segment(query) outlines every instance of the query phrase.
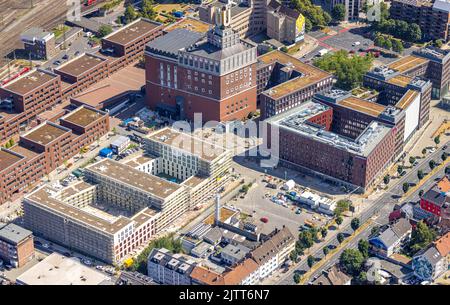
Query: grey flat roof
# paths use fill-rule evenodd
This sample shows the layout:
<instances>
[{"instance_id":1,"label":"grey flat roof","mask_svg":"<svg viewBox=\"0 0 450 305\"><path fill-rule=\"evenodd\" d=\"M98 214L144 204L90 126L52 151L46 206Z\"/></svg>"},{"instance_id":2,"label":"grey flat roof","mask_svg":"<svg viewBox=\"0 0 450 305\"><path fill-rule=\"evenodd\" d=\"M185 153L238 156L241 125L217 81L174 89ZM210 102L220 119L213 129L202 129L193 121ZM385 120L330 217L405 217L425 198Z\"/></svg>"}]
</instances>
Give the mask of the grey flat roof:
<instances>
[{"instance_id":1,"label":"grey flat roof","mask_svg":"<svg viewBox=\"0 0 450 305\"><path fill-rule=\"evenodd\" d=\"M245 45L242 43L237 44L227 48L221 49L204 40L196 46L189 50L187 50L188 53L203 57L209 58L213 60L220 60L238 54L251 48L250 46Z\"/></svg>"},{"instance_id":2,"label":"grey flat roof","mask_svg":"<svg viewBox=\"0 0 450 305\"><path fill-rule=\"evenodd\" d=\"M10 223L0 229L0 239L1 239L15 245L19 244L21 241L27 238L32 235L32 232L26 229L12 223Z\"/></svg>"},{"instance_id":3,"label":"grey flat roof","mask_svg":"<svg viewBox=\"0 0 450 305\"><path fill-rule=\"evenodd\" d=\"M146 50L155 53L159 53L166 54L172 57L176 57L180 49L187 48L195 43L205 35L205 33L200 33L181 28L178 28L158 38L147 44Z\"/></svg>"},{"instance_id":4,"label":"grey flat roof","mask_svg":"<svg viewBox=\"0 0 450 305\"><path fill-rule=\"evenodd\" d=\"M37 39L44 39L47 35L52 34L49 32L44 30L44 29L36 27L33 27L25 31L21 34L22 36L33 37Z\"/></svg>"}]
</instances>

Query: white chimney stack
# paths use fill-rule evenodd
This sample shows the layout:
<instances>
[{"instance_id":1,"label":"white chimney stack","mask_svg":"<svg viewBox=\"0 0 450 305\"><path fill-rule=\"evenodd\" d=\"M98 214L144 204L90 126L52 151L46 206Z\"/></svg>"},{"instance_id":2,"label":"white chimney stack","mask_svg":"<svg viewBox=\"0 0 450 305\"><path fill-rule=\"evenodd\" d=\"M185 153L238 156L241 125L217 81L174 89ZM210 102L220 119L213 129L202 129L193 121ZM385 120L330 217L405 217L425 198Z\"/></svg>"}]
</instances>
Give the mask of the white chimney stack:
<instances>
[{"instance_id":1,"label":"white chimney stack","mask_svg":"<svg viewBox=\"0 0 450 305\"><path fill-rule=\"evenodd\" d=\"M220 208L221 210L220 201L220 194L218 194L216 195L215 210L215 224L218 225L218 223L220 220Z\"/></svg>"}]
</instances>

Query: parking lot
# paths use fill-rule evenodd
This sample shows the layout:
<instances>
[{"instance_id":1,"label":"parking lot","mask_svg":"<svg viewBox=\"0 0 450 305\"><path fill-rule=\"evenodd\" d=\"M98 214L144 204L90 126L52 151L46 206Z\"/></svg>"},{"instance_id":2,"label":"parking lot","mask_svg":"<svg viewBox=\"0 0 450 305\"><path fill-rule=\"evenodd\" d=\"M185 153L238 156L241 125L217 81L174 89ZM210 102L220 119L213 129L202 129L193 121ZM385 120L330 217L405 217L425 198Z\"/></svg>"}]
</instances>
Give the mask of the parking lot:
<instances>
[{"instance_id":1,"label":"parking lot","mask_svg":"<svg viewBox=\"0 0 450 305\"><path fill-rule=\"evenodd\" d=\"M306 206L295 204L288 200L285 205L277 204L270 199L280 193L285 193L280 188L283 184L282 179L277 179L276 184L278 185L277 189L266 187L267 183L263 182L264 176L256 173L257 177L253 178L254 182L246 195L240 194L235 198L230 200L227 204L233 207L240 208L242 212L249 215L257 225L261 227L262 233L266 234L271 232L275 228L280 228L285 225L295 234L299 231L299 227L305 224L305 221L314 223L319 227L324 225L331 217L319 214L313 211ZM248 184L252 179L244 174L242 176ZM265 224L261 219L266 217L268 221ZM241 172L238 167L237 172Z\"/></svg>"}]
</instances>

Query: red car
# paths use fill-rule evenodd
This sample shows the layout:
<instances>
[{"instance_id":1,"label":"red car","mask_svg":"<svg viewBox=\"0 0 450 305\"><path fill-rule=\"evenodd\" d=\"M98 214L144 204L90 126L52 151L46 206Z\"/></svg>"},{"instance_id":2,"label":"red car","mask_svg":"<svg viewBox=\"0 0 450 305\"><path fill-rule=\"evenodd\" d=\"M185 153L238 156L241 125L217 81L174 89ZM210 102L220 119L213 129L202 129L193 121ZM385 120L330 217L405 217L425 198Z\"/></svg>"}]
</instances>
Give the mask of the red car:
<instances>
[{"instance_id":1,"label":"red car","mask_svg":"<svg viewBox=\"0 0 450 305\"><path fill-rule=\"evenodd\" d=\"M266 223L268 222L268 218L267 217L263 217L259 220L261 220L261 222Z\"/></svg>"}]
</instances>

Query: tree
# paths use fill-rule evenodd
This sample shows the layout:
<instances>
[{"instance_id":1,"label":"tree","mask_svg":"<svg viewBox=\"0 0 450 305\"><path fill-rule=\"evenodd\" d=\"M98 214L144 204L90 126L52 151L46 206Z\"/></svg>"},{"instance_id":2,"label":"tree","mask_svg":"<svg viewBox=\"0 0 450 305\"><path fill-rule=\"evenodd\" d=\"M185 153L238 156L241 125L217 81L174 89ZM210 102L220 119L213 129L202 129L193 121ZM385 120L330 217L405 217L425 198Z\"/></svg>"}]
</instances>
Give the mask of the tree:
<instances>
[{"instance_id":1,"label":"tree","mask_svg":"<svg viewBox=\"0 0 450 305\"><path fill-rule=\"evenodd\" d=\"M389 184L390 180L390 176L388 175L386 175L383 179L384 184Z\"/></svg>"},{"instance_id":2,"label":"tree","mask_svg":"<svg viewBox=\"0 0 450 305\"><path fill-rule=\"evenodd\" d=\"M157 17L157 13L154 8L154 1L152 0L143 0L142 2L142 6L141 13L142 17L152 20L153 20Z\"/></svg>"},{"instance_id":3,"label":"tree","mask_svg":"<svg viewBox=\"0 0 450 305\"><path fill-rule=\"evenodd\" d=\"M338 233L337 235L337 239L339 243L342 243L344 241L345 237L343 233Z\"/></svg>"},{"instance_id":4,"label":"tree","mask_svg":"<svg viewBox=\"0 0 450 305\"><path fill-rule=\"evenodd\" d=\"M310 269L314 264L315 262L315 258L311 255L310 254L307 258L307 263Z\"/></svg>"},{"instance_id":5,"label":"tree","mask_svg":"<svg viewBox=\"0 0 450 305\"><path fill-rule=\"evenodd\" d=\"M436 236L436 232L432 229L427 226L423 221L420 221L412 232L409 247L411 251L411 255L426 247L432 242L435 240Z\"/></svg>"},{"instance_id":6,"label":"tree","mask_svg":"<svg viewBox=\"0 0 450 305\"><path fill-rule=\"evenodd\" d=\"M404 49L403 43L398 39L393 39L392 42L392 47L393 51L400 53L402 53Z\"/></svg>"},{"instance_id":7,"label":"tree","mask_svg":"<svg viewBox=\"0 0 450 305\"><path fill-rule=\"evenodd\" d=\"M117 129L118 128L114 127L113 126L112 131L115 135L117 133Z\"/></svg>"},{"instance_id":8,"label":"tree","mask_svg":"<svg viewBox=\"0 0 450 305\"><path fill-rule=\"evenodd\" d=\"M363 255L359 250L355 249L345 249L342 253L339 261L340 265L346 273L347 273L353 276L356 276L361 272L365 259Z\"/></svg>"},{"instance_id":9,"label":"tree","mask_svg":"<svg viewBox=\"0 0 450 305\"><path fill-rule=\"evenodd\" d=\"M421 40L422 36L422 32L419 25L413 23L409 25L407 30L405 34L405 39L409 41L414 42Z\"/></svg>"},{"instance_id":10,"label":"tree","mask_svg":"<svg viewBox=\"0 0 450 305\"><path fill-rule=\"evenodd\" d=\"M312 232L308 230L309 231L304 231L299 234L299 240L298 240L300 245L303 249L307 249L311 247L314 243L314 238Z\"/></svg>"},{"instance_id":11,"label":"tree","mask_svg":"<svg viewBox=\"0 0 450 305\"><path fill-rule=\"evenodd\" d=\"M357 284L362 285L364 285L367 281L367 273L365 271L361 271L357 277L356 276L356 280Z\"/></svg>"},{"instance_id":12,"label":"tree","mask_svg":"<svg viewBox=\"0 0 450 305\"><path fill-rule=\"evenodd\" d=\"M354 231L358 229L360 225L360 221L359 218L353 218L351 222L351 227Z\"/></svg>"},{"instance_id":13,"label":"tree","mask_svg":"<svg viewBox=\"0 0 450 305\"><path fill-rule=\"evenodd\" d=\"M327 235L328 229L325 227L321 227L320 232L322 236L322 238L325 238Z\"/></svg>"},{"instance_id":14,"label":"tree","mask_svg":"<svg viewBox=\"0 0 450 305\"><path fill-rule=\"evenodd\" d=\"M323 253L325 257L327 256L330 250L329 249L326 245L323 249Z\"/></svg>"},{"instance_id":15,"label":"tree","mask_svg":"<svg viewBox=\"0 0 450 305\"><path fill-rule=\"evenodd\" d=\"M300 283L301 279L301 275L297 272L295 272L293 278L295 283L298 284Z\"/></svg>"},{"instance_id":16,"label":"tree","mask_svg":"<svg viewBox=\"0 0 450 305\"><path fill-rule=\"evenodd\" d=\"M423 179L424 175L423 171L422 170L418 170L417 175L418 179L421 180Z\"/></svg>"},{"instance_id":17,"label":"tree","mask_svg":"<svg viewBox=\"0 0 450 305\"><path fill-rule=\"evenodd\" d=\"M379 233L380 227L378 226L374 226L371 230L371 236L375 235Z\"/></svg>"},{"instance_id":18,"label":"tree","mask_svg":"<svg viewBox=\"0 0 450 305\"><path fill-rule=\"evenodd\" d=\"M409 161L411 165L415 163L416 159L415 157L411 156L409 157Z\"/></svg>"},{"instance_id":19,"label":"tree","mask_svg":"<svg viewBox=\"0 0 450 305\"><path fill-rule=\"evenodd\" d=\"M384 48L388 50L391 50L393 46L391 39L388 38L386 39L385 40Z\"/></svg>"},{"instance_id":20,"label":"tree","mask_svg":"<svg viewBox=\"0 0 450 305\"><path fill-rule=\"evenodd\" d=\"M399 175L401 175L403 171L403 166L399 165L398 164L397 171Z\"/></svg>"},{"instance_id":21,"label":"tree","mask_svg":"<svg viewBox=\"0 0 450 305\"><path fill-rule=\"evenodd\" d=\"M367 240L363 239L361 239L358 243L358 250L363 254L364 258L366 258L367 259L369 255L369 242Z\"/></svg>"},{"instance_id":22,"label":"tree","mask_svg":"<svg viewBox=\"0 0 450 305\"><path fill-rule=\"evenodd\" d=\"M375 45L380 47L384 47L385 43L385 38L381 35L377 35L374 41L374 43Z\"/></svg>"},{"instance_id":23,"label":"tree","mask_svg":"<svg viewBox=\"0 0 450 305\"><path fill-rule=\"evenodd\" d=\"M371 69L374 57L370 54L363 56L355 55L350 57L348 52L344 50L341 50L334 53L330 53L314 61L314 65L337 76L336 87L346 90L350 90L362 85L363 76Z\"/></svg>"},{"instance_id":24,"label":"tree","mask_svg":"<svg viewBox=\"0 0 450 305\"><path fill-rule=\"evenodd\" d=\"M283 46L280 50L285 53L289 52L288 51L288 48L285 46Z\"/></svg>"},{"instance_id":25,"label":"tree","mask_svg":"<svg viewBox=\"0 0 450 305\"><path fill-rule=\"evenodd\" d=\"M429 166L432 171L435 167L436 165L436 162L433 160L430 160L429 162Z\"/></svg>"},{"instance_id":26,"label":"tree","mask_svg":"<svg viewBox=\"0 0 450 305\"><path fill-rule=\"evenodd\" d=\"M334 20L339 22L340 21L344 21L346 12L345 5L343 4L338 4L334 6L331 12L331 15Z\"/></svg>"},{"instance_id":27,"label":"tree","mask_svg":"<svg viewBox=\"0 0 450 305\"><path fill-rule=\"evenodd\" d=\"M298 261L298 252L296 250L295 248L293 251L292 250L289 257L291 261L296 262Z\"/></svg>"},{"instance_id":28,"label":"tree","mask_svg":"<svg viewBox=\"0 0 450 305\"><path fill-rule=\"evenodd\" d=\"M438 48L441 48L442 47L444 43L442 39L439 39L434 41L434 46Z\"/></svg>"},{"instance_id":29,"label":"tree","mask_svg":"<svg viewBox=\"0 0 450 305\"><path fill-rule=\"evenodd\" d=\"M113 32L113 28L109 25L101 25L99 29L99 33L100 37L104 37Z\"/></svg>"},{"instance_id":30,"label":"tree","mask_svg":"<svg viewBox=\"0 0 450 305\"><path fill-rule=\"evenodd\" d=\"M424 190L420 190L418 194L420 198L421 197L422 197L424 193Z\"/></svg>"},{"instance_id":31,"label":"tree","mask_svg":"<svg viewBox=\"0 0 450 305\"><path fill-rule=\"evenodd\" d=\"M301 13L305 18L305 30L310 31L314 27L324 27L332 21L331 16L327 13L319 6L314 5L311 0L291 0L291 7Z\"/></svg>"},{"instance_id":32,"label":"tree","mask_svg":"<svg viewBox=\"0 0 450 305\"><path fill-rule=\"evenodd\" d=\"M14 146L15 142L13 138L10 138L9 142L8 142L10 146L10 147Z\"/></svg>"},{"instance_id":33,"label":"tree","mask_svg":"<svg viewBox=\"0 0 450 305\"><path fill-rule=\"evenodd\" d=\"M450 168L448 165L445 169L445 174L448 175L450 174Z\"/></svg>"},{"instance_id":34,"label":"tree","mask_svg":"<svg viewBox=\"0 0 450 305\"><path fill-rule=\"evenodd\" d=\"M404 182L402 187L405 194L408 190L409 190L410 186L408 182Z\"/></svg>"},{"instance_id":35,"label":"tree","mask_svg":"<svg viewBox=\"0 0 450 305\"><path fill-rule=\"evenodd\" d=\"M427 149L425 148L423 149L422 150L422 154L424 157L427 151Z\"/></svg>"},{"instance_id":36,"label":"tree","mask_svg":"<svg viewBox=\"0 0 450 305\"><path fill-rule=\"evenodd\" d=\"M342 199L337 202L336 207L334 213L337 216L339 216L344 212L348 211L350 207L351 203L351 201L350 200Z\"/></svg>"},{"instance_id":37,"label":"tree","mask_svg":"<svg viewBox=\"0 0 450 305\"><path fill-rule=\"evenodd\" d=\"M336 219L336 222L338 226L342 224L343 220L342 216L338 216Z\"/></svg>"},{"instance_id":38,"label":"tree","mask_svg":"<svg viewBox=\"0 0 450 305\"><path fill-rule=\"evenodd\" d=\"M434 139L434 143L437 145L440 144L440 136L436 136Z\"/></svg>"},{"instance_id":39,"label":"tree","mask_svg":"<svg viewBox=\"0 0 450 305\"><path fill-rule=\"evenodd\" d=\"M443 161L447 161L446 160L448 156L449 155L445 152L443 152L441 156L441 158Z\"/></svg>"},{"instance_id":40,"label":"tree","mask_svg":"<svg viewBox=\"0 0 450 305\"><path fill-rule=\"evenodd\" d=\"M131 5L128 5L126 8L124 15L124 19L126 24L128 24L137 19L138 18L138 14Z\"/></svg>"}]
</instances>

